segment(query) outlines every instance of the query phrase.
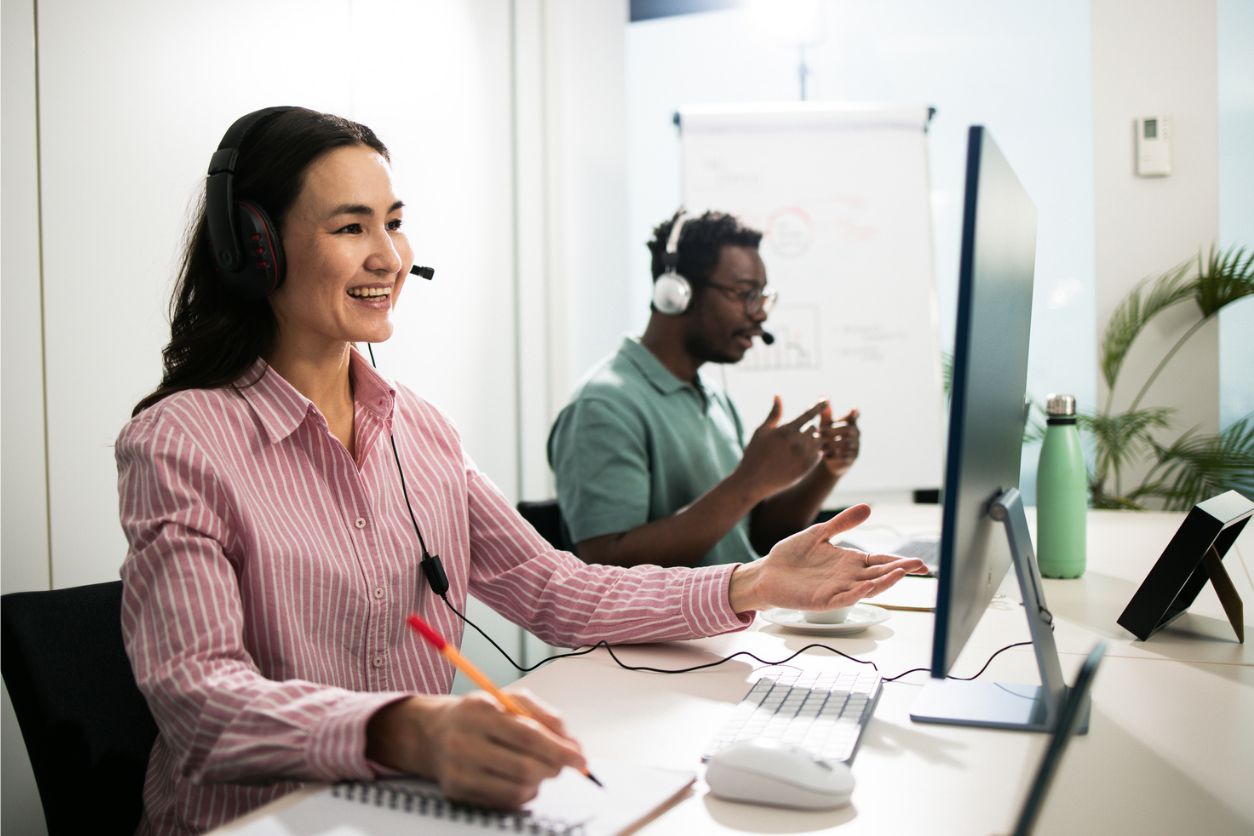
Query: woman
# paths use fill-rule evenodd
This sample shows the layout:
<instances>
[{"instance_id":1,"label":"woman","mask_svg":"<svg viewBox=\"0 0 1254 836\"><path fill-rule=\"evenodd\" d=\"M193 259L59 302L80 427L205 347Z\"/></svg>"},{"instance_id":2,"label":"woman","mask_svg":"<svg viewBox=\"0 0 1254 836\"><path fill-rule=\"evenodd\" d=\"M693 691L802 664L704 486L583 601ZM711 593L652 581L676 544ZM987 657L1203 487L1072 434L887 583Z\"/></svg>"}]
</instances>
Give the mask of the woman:
<instances>
[{"instance_id":1,"label":"woman","mask_svg":"<svg viewBox=\"0 0 1254 836\"><path fill-rule=\"evenodd\" d=\"M510 807L532 798L541 780L586 761L555 715L520 689L512 692L539 720L510 716L484 695L448 696L454 672L444 659L408 632L403 616L415 610L456 644L462 627L421 576L419 536L444 561L451 602L460 609L470 592L550 643L565 645L691 638L744 628L761 607L830 608L876 594L921 563L832 548L826 539L866 518L865 505L783 542L762 562L695 569L591 567L547 545L468 459L452 426L431 404L376 374L352 346L389 338L392 312L413 262L384 144L364 125L303 109L279 108L249 114L230 128L211 166L206 200L191 232L176 293L162 385L141 402L117 441L121 518L130 546L124 566L123 630L133 667L160 729L148 767L142 832L183 833L211 829L310 780L365 779L402 772L433 778L453 798Z\"/></svg>"}]
</instances>

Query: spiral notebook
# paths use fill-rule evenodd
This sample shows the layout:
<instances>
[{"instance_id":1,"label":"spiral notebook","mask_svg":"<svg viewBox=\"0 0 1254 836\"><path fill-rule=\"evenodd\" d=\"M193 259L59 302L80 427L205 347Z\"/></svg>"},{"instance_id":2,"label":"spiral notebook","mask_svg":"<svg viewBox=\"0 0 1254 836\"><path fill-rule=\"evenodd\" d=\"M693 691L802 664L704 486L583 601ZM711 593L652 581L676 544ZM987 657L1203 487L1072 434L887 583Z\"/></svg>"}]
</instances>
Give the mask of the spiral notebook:
<instances>
[{"instance_id":1,"label":"spiral notebook","mask_svg":"<svg viewBox=\"0 0 1254 836\"><path fill-rule=\"evenodd\" d=\"M606 787L598 788L579 772L569 769L542 785L538 797L520 811L503 812L447 801L432 783L394 780L368 783L345 783L293 793L214 832L247 836L356 836L360 834L453 834L501 832L541 835L609 836L633 832L677 802L696 779L693 772L647 767L593 759L589 766Z\"/></svg>"}]
</instances>

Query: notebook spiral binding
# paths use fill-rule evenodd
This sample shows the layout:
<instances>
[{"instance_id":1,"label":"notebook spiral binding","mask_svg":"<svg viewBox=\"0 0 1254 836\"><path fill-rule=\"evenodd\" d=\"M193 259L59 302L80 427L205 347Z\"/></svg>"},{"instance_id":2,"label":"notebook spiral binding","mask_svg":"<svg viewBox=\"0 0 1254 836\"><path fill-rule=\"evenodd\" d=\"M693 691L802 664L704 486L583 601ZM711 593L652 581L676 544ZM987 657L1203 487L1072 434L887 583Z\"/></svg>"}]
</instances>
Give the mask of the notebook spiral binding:
<instances>
[{"instance_id":1,"label":"notebook spiral binding","mask_svg":"<svg viewBox=\"0 0 1254 836\"><path fill-rule=\"evenodd\" d=\"M405 787L389 784L377 784L354 782L343 782L332 785L331 794L335 797L431 818L439 818L503 832L521 833L531 836L585 836L585 827L553 819L535 816L525 811L502 811L449 800L433 790L427 791L417 787Z\"/></svg>"}]
</instances>

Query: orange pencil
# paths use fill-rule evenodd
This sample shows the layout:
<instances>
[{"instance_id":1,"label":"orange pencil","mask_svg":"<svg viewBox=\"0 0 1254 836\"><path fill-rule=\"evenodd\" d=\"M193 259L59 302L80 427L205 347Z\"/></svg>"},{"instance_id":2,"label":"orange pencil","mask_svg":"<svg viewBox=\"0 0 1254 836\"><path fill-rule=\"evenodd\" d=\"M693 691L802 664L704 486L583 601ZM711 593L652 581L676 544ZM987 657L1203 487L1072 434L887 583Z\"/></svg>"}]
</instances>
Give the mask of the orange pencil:
<instances>
[{"instance_id":1,"label":"orange pencil","mask_svg":"<svg viewBox=\"0 0 1254 836\"><path fill-rule=\"evenodd\" d=\"M407 623L477 685L490 694L508 711L517 716L536 719L498 687L472 663L464 657L437 632L420 617L412 612L407 618ZM604 785L585 768L582 773L600 787Z\"/></svg>"}]
</instances>

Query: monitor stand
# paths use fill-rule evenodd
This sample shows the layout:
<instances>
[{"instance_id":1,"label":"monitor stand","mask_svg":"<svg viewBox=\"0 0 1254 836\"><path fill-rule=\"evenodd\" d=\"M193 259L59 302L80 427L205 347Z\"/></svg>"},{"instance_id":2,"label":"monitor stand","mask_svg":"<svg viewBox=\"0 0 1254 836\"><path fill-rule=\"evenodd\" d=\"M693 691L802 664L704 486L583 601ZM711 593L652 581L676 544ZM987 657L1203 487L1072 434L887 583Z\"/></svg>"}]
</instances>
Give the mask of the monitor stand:
<instances>
[{"instance_id":1,"label":"monitor stand","mask_svg":"<svg viewBox=\"0 0 1254 836\"><path fill-rule=\"evenodd\" d=\"M989 517L1003 525L1008 540L1038 667L1041 685L934 679L926 685L912 707L911 717L915 722L986 727L1030 731L1051 731L1055 725L1068 691L1062 673L1053 634L1053 616L1047 607L1019 491L1013 488L1006 490L989 505ZM1079 734L1087 731L1089 707L1085 704Z\"/></svg>"}]
</instances>

